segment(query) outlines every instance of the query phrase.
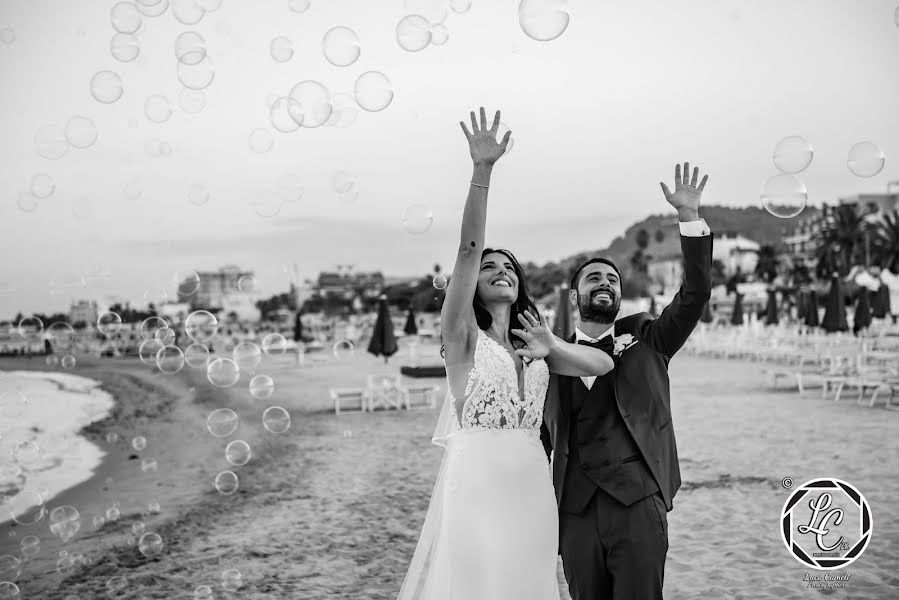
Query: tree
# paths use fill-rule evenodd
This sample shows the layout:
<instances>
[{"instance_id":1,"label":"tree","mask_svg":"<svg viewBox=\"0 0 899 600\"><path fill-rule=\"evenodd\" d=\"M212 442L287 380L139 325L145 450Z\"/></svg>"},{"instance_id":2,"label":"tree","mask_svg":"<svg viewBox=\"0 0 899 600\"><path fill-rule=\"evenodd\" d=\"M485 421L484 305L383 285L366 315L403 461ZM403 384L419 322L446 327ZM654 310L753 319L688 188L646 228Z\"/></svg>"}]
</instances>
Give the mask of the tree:
<instances>
[{"instance_id":1,"label":"tree","mask_svg":"<svg viewBox=\"0 0 899 600\"><path fill-rule=\"evenodd\" d=\"M712 286L716 287L720 285L726 285L727 281L726 268L725 264L719 259L712 259L711 270Z\"/></svg>"},{"instance_id":2,"label":"tree","mask_svg":"<svg viewBox=\"0 0 899 600\"><path fill-rule=\"evenodd\" d=\"M837 205L829 210L817 235L817 247L815 252L818 263L817 274L820 278L828 278L835 271L844 276L848 274L853 263L859 264L864 261L864 232L865 226L862 212L854 205ZM862 254L861 260L857 260L860 250Z\"/></svg>"},{"instance_id":3,"label":"tree","mask_svg":"<svg viewBox=\"0 0 899 600\"><path fill-rule=\"evenodd\" d=\"M765 244L760 246L758 253L758 261L755 269L755 273L758 277L767 281L771 281L777 276L778 272L779 261L775 247L769 244Z\"/></svg>"},{"instance_id":4,"label":"tree","mask_svg":"<svg viewBox=\"0 0 899 600\"><path fill-rule=\"evenodd\" d=\"M640 229L636 235L636 241L637 245L640 250L645 250L649 243L649 234L646 229Z\"/></svg>"},{"instance_id":5,"label":"tree","mask_svg":"<svg viewBox=\"0 0 899 600\"><path fill-rule=\"evenodd\" d=\"M656 243L661 243L663 242L665 238L665 234L663 230L661 229L656 229L656 230L654 234L654 238Z\"/></svg>"},{"instance_id":6,"label":"tree","mask_svg":"<svg viewBox=\"0 0 899 600\"><path fill-rule=\"evenodd\" d=\"M899 210L895 210L890 213L884 214L883 219L873 230L872 248L873 262L884 268L888 268L894 273L899 272Z\"/></svg>"}]
</instances>

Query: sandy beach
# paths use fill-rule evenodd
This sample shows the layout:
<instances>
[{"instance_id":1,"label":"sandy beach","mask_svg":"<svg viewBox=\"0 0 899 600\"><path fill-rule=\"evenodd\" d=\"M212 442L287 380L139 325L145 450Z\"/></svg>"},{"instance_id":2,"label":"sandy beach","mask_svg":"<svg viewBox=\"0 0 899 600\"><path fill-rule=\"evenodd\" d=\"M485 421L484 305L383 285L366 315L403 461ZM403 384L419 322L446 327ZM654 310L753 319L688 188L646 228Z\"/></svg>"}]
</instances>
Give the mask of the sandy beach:
<instances>
[{"instance_id":1,"label":"sandy beach","mask_svg":"<svg viewBox=\"0 0 899 600\"><path fill-rule=\"evenodd\" d=\"M82 433L108 453L93 478L49 501L46 508L72 504L82 513L82 529L66 545L50 533L46 519L34 526L0 526L0 555L21 556L21 540L30 534L40 537L40 552L24 564L18 580L22 599L107 598L107 583L116 576L128 582L117 598L191 598L197 585L210 585L216 597L288 599L395 599L418 536L443 450L429 443L438 411L424 410L335 415L327 388L364 385L368 374L395 374L405 359L406 348L388 364L360 351L345 361L326 354L299 367L290 360L266 358L256 371L273 376L276 392L265 402L251 398L246 375L232 388L214 388L202 372L188 368L173 377L157 372L135 360L94 360L81 357L72 373L98 379L117 401L113 414ZM684 483L668 516L670 541L665 580L665 598L805 598L816 592L843 598L894 598L899 587L899 513L895 506L899 486L894 470L899 449L899 413L822 399L817 389L801 395L787 388L773 389L755 363L680 355L671 362L672 406ZM780 484L786 476L798 483L818 477L835 477L850 482L864 493L873 511L873 539L862 557L843 571L852 575L845 590L809 590L802 579L808 571L787 553L779 533L780 511L789 493ZM226 438L212 437L204 422L212 409L229 407L240 415L238 431ZM285 434L274 434L262 428L262 411L273 404L287 408L293 422ZM134 545L133 526L160 534L165 547L159 557L145 558ZM251 461L234 468L223 457L227 441L243 439L253 448ZM214 489L215 474L231 469L239 476L240 490L226 497ZM57 571L60 551L82 553L92 564ZM0 361L1 370L46 369L43 359ZM230 594L222 588L222 572L236 568L242 576L239 591ZM95 529L91 520L116 505L121 516ZM439 360L436 346L419 349L422 362ZM136 453L129 441L138 434L147 438L147 449ZM153 457L159 468L144 473L140 461ZM147 509L154 498L160 504L158 514ZM119 435L114 445L105 441L109 431Z\"/></svg>"}]
</instances>

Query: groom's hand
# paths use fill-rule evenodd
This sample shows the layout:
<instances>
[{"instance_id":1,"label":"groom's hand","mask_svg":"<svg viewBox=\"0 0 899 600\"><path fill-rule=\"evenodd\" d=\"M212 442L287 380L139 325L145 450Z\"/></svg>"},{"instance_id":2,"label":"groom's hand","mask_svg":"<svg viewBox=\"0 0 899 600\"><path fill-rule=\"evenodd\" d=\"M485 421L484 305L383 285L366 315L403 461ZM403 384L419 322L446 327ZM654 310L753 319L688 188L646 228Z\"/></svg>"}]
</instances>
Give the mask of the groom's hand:
<instances>
[{"instance_id":1,"label":"groom's hand","mask_svg":"<svg viewBox=\"0 0 899 600\"><path fill-rule=\"evenodd\" d=\"M678 211L680 221L686 222L699 220L698 210L703 189L709 175L704 176L697 187L697 183L699 172L695 167L690 181L689 162L684 163L683 177L680 164L676 165L675 172L675 192L671 192L664 182L659 182L667 201Z\"/></svg>"}]
</instances>

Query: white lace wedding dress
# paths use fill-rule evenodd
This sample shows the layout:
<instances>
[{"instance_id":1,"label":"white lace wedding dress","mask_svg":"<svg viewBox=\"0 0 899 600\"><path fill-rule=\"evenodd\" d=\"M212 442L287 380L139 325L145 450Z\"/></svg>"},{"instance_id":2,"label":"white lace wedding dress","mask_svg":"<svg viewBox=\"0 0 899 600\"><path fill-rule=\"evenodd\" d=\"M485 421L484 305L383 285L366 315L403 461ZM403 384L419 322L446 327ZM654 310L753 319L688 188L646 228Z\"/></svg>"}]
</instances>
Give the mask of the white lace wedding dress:
<instances>
[{"instance_id":1,"label":"white lace wedding dress","mask_svg":"<svg viewBox=\"0 0 899 600\"><path fill-rule=\"evenodd\" d=\"M549 374L546 362L538 359L523 367L523 399L511 353L479 329L473 364L447 368L449 389L432 442L446 448L422 532L397 600L559 600L556 572L558 541L558 515L548 462L539 435ZM455 409L453 390L464 390L465 400L460 421Z\"/></svg>"}]
</instances>

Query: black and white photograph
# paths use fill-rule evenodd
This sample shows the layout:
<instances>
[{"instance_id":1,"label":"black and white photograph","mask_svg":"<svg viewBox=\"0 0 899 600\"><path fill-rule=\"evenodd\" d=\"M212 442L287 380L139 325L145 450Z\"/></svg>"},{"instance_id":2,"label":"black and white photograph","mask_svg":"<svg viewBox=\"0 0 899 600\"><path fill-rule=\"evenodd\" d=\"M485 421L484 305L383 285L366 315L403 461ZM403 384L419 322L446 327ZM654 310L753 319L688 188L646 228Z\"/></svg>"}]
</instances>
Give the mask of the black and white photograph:
<instances>
[{"instance_id":1,"label":"black and white photograph","mask_svg":"<svg viewBox=\"0 0 899 600\"><path fill-rule=\"evenodd\" d=\"M894 599L899 591L899 0L264 0L0 0L0 600L720 600Z\"/></svg>"}]
</instances>

